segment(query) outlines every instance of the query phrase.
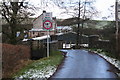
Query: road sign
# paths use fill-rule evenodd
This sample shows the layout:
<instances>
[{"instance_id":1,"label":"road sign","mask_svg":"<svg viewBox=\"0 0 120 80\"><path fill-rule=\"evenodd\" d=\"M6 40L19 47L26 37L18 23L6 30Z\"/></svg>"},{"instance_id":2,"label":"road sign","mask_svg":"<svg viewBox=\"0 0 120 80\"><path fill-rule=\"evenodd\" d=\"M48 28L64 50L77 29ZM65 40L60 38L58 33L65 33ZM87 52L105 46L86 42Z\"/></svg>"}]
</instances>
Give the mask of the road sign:
<instances>
[{"instance_id":1,"label":"road sign","mask_svg":"<svg viewBox=\"0 0 120 80\"><path fill-rule=\"evenodd\" d=\"M49 20L45 20L43 23L43 28L47 30L50 30L52 27L52 22Z\"/></svg>"},{"instance_id":2,"label":"road sign","mask_svg":"<svg viewBox=\"0 0 120 80\"><path fill-rule=\"evenodd\" d=\"M49 32L53 25L51 24L53 23L52 20L52 13L44 13L43 16L43 27L46 31L47 29L47 57L49 57L49 50L50 52L49 47L49 40L48 35L49 37Z\"/></svg>"},{"instance_id":3,"label":"road sign","mask_svg":"<svg viewBox=\"0 0 120 80\"><path fill-rule=\"evenodd\" d=\"M49 57L49 50L50 52L49 47L49 41L48 34L49 36L49 31L52 27L52 21L50 20L43 20L43 28L47 30L47 57Z\"/></svg>"},{"instance_id":4,"label":"road sign","mask_svg":"<svg viewBox=\"0 0 120 80\"><path fill-rule=\"evenodd\" d=\"M43 20L52 20L52 13L50 12L46 12L48 13L44 13L43 16Z\"/></svg>"}]
</instances>

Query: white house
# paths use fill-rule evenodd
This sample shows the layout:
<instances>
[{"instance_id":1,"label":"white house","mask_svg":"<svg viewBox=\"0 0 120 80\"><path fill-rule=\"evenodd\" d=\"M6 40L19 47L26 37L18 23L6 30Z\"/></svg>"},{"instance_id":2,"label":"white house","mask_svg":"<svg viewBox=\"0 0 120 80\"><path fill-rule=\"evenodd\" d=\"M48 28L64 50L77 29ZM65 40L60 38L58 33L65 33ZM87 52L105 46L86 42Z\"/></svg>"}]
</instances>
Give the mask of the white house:
<instances>
[{"instance_id":1,"label":"white house","mask_svg":"<svg viewBox=\"0 0 120 80\"><path fill-rule=\"evenodd\" d=\"M35 19L33 21L33 27L30 31L29 29L29 37L33 37L31 38L35 37L39 37L42 36L47 35L47 31L43 26L44 20L48 20L51 21L52 25L52 27L49 31L49 32L50 35L54 35L56 32L56 26L57 26L56 22L56 18L53 18L52 16L52 12L49 12L43 11L43 13Z\"/></svg>"}]
</instances>

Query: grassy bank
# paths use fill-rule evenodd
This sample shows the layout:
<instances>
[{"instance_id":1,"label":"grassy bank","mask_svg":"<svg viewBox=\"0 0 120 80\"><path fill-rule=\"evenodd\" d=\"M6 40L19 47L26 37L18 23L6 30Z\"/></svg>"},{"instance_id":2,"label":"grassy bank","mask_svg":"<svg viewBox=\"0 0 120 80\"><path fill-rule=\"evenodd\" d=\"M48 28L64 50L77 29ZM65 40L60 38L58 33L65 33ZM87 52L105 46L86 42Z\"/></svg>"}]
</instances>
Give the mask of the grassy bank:
<instances>
[{"instance_id":1,"label":"grassy bank","mask_svg":"<svg viewBox=\"0 0 120 80\"><path fill-rule=\"evenodd\" d=\"M61 62L63 58L63 57L60 51L51 51L50 56L49 58L45 57L47 58L38 59L40 60L35 60L33 61L22 69L17 73L14 75L14 78L49 78L55 71L57 67Z\"/></svg>"},{"instance_id":2,"label":"grassy bank","mask_svg":"<svg viewBox=\"0 0 120 80\"><path fill-rule=\"evenodd\" d=\"M93 48L87 50L92 51L94 51L98 53L103 54L109 57L114 58L120 60L120 57L118 56L114 53L110 53L105 51L101 49Z\"/></svg>"}]
</instances>

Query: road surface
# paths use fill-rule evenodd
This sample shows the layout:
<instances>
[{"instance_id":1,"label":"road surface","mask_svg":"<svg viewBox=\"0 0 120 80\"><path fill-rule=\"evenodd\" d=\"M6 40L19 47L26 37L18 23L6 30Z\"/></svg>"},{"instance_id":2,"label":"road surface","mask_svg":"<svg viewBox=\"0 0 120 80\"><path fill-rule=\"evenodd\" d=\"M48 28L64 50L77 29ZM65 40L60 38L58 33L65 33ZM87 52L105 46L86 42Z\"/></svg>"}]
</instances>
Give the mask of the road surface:
<instances>
[{"instance_id":1,"label":"road surface","mask_svg":"<svg viewBox=\"0 0 120 80\"><path fill-rule=\"evenodd\" d=\"M99 55L83 50L61 50L67 52L66 57L63 63L59 68L55 74L51 77L51 79L60 78L117 78L117 75L115 73L108 71L114 68L113 67L113 66L101 57Z\"/></svg>"}]
</instances>

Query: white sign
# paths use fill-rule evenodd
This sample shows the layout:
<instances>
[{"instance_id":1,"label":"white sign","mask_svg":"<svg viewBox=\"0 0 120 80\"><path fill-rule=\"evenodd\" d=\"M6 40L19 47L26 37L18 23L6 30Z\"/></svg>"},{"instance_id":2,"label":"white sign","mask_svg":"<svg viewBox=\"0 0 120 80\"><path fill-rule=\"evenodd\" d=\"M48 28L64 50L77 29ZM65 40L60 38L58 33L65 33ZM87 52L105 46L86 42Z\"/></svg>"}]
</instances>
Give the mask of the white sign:
<instances>
[{"instance_id":1,"label":"white sign","mask_svg":"<svg viewBox=\"0 0 120 80\"><path fill-rule=\"evenodd\" d=\"M48 13L44 13L43 16L43 20L52 20L52 12L46 12Z\"/></svg>"},{"instance_id":2,"label":"white sign","mask_svg":"<svg viewBox=\"0 0 120 80\"><path fill-rule=\"evenodd\" d=\"M47 57L49 57L49 50L50 52L49 47L49 36L48 38L49 34L49 31L52 27L52 13L44 13L43 16L43 27L46 31L47 29Z\"/></svg>"}]
</instances>

